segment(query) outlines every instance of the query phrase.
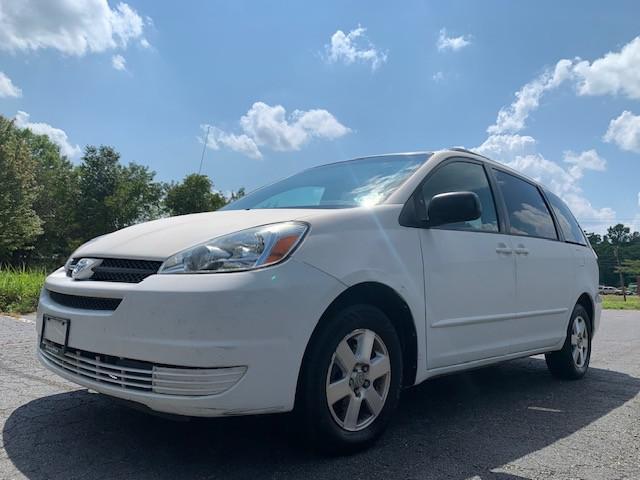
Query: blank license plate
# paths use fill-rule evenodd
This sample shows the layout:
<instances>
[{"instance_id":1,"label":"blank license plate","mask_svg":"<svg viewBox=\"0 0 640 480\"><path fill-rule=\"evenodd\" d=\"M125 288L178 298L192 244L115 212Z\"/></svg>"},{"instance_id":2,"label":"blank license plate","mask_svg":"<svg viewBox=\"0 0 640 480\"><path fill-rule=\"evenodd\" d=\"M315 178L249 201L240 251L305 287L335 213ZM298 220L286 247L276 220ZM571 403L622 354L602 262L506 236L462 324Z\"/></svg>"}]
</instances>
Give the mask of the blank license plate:
<instances>
[{"instance_id":1,"label":"blank license plate","mask_svg":"<svg viewBox=\"0 0 640 480\"><path fill-rule=\"evenodd\" d=\"M68 340L70 325L70 320L44 315L43 318L43 329L41 337L43 341L45 339L60 345L66 348L68 344Z\"/></svg>"}]
</instances>

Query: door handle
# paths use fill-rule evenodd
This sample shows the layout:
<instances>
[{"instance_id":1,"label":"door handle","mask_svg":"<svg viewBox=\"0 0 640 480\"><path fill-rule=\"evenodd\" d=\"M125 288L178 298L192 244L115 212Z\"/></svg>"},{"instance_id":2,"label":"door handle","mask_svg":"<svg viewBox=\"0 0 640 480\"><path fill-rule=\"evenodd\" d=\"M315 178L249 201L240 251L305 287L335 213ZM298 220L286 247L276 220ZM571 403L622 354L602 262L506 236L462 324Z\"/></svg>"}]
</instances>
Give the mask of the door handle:
<instances>
[{"instance_id":1,"label":"door handle","mask_svg":"<svg viewBox=\"0 0 640 480\"><path fill-rule=\"evenodd\" d=\"M504 243L500 242L496 248L496 252L502 254L511 254L513 253L513 249L509 247Z\"/></svg>"},{"instance_id":2,"label":"door handle","mask_svg":"<svg viewBox=\"0 0 640 480\"><path fill-rule=\"evenodd\" d=\"M518 244L514 250L515 253L521 255L527 255L529 254L529 250L522 244Z\"/></svg>"}]
</instances>

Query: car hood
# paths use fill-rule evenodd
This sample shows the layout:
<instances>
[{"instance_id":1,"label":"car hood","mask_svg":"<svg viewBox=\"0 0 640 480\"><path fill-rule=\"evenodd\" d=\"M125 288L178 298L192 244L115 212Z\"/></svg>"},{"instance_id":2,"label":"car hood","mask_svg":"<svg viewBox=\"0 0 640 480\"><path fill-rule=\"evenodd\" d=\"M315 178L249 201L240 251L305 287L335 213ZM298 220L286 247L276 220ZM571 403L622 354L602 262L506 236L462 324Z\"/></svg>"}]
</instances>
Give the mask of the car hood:
<instances>
[{"instance_id":1,"label":"car hood","mask_svg":"<svg viewBox=\"0 0 640 480\"><path fill-rule=\"evenodd\" d=\"M236 210L209 212L165 218L136 225L98 237L84 244L74 252L73 257L97 257L163 260L180 251L213 238L241 230L271 223L309 218L320 211L311 209L259 209L255 210Z\"/></svg>"}]
</instances>

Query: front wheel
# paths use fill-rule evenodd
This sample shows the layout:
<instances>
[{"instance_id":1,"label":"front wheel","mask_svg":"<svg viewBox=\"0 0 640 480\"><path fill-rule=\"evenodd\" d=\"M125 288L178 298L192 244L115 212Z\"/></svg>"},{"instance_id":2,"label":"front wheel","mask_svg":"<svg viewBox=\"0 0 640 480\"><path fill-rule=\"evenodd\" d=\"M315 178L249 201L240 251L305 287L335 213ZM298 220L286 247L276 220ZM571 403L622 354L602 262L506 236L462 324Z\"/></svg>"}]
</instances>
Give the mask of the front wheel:
<instances>
[{"instance_id":1,"label":"front wheel","mask_svg":"<svg viewBox=\"0 0 640 480\"><path fill-rule=\"evenodd\" d=\"M402 381L402 359L400 342L394 327L386 315L376 307L368 305L354 305L341 310L325 322L312 340L304 362L296 409L304 429L305 436L319 449L333 453L349 453L367 447L381 435L397 405Z\"/></svg>"},{"instance_id":2,"label":"front wheel","mask_svg":"<svg viewBox=\"0 0 640 480\"><path fill-rule=\"evenodd\" d=\"M563 348L559 351L549 353L545 355L547 365L551 373L557 378L574 380L582 378L587 372L590 360L591 350L591 335L590 318L587 311L580 305L576 305L573 311L566 338Z\"/></svg>"}]
</instances>

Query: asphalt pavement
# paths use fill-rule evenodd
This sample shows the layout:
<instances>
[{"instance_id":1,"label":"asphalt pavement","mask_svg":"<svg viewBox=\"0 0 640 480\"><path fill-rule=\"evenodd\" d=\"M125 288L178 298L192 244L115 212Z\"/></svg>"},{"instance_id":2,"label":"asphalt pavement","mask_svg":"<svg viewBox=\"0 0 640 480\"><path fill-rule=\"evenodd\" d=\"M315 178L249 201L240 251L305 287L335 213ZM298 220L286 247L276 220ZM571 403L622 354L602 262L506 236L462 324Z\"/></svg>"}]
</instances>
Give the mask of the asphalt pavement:
<instances>
[{"instance_id":1,"label":"asphalt pavement","mask_svg":"<svg viewBox=\"0 0 640 480\"><path fill-rule=\"evenodd\" d=\"M35 357L35 326L32 319L0 318L0 479L115 479L213 478L228 479L397 479L640 479L640 312L604 311L600 334L594 340L591 368L586 379L572 382L557 381L548 374L542 356L518 360L492 367L436 379L404 392L395 420L383 438L370 450L348 457L326 458L303 449L289 434L292 420L288 415L196 420L178 422L133 410L60 379L40 366Z\"/></svg>"}]
</instances>

